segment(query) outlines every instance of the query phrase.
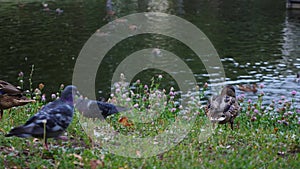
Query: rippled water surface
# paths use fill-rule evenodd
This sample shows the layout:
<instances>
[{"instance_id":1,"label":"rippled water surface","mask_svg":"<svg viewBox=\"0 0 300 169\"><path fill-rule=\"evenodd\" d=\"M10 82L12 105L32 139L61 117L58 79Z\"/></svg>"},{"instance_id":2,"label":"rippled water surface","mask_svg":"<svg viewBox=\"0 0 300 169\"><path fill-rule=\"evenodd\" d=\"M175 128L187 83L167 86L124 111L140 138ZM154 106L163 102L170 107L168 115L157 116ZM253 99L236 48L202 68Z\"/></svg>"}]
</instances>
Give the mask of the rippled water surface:
<instances>
[{"instance_id":1,"label":"rippled water surface","mask_svg":"<svg viewBox=\"0 0 300 169\"><path fill-rule=\"evenodd\" d=\"M285 10L285 2L268 0L238 1L232 0L216 1L218 0L206 1L193 0L185 1L181 0L163 1L159 4L152 0L124 1L116 0L113 9L116 13L116 17L120 17L138 12L158 11L176 15L190 21L205 33L216 49L222 61L226 74L227 84L241 84L256 83L265 85L264 89L260 89L256 94L246 93L250 98L256 98L257 94L263 91L268 101L279 99L283 95L290 98L292 89L300 92L300 83L295 82L296 73L300 71L300 10ZM24 0L23 3L9 2L0 2L0 33L1 37L0 46L0 78L17 84L17 74L22 70L25 74L25 83L27 87L31 67L34 63L33 83L36 85L41 82L46 83L46 90L51 91L58 88L59 83L71 84L73 68L80 50L91 35L102 26L114 17L107 17L106 5L104 0L74 1L45 1L48 5L49 10L42 6L41 1L29 0ZM124 58L135 51L146 48L161 48L172 52L181 57L193 71L199 85L209 80L207 73L202 63L192 51L185 45L173 39L158 35L140 35L125 40L116 45L105 57L98 71L96 85L100 96L108 97L110 85L110 80L115 69ZM148 79L159 71L147 71L139 73L137 78ZM175 85L170 76L165 75L170 85ZM300 93L295 97L298 104L300 100ZM62 8L63 12L55 12L57 8Z\"/></svg>"}]
</instances>

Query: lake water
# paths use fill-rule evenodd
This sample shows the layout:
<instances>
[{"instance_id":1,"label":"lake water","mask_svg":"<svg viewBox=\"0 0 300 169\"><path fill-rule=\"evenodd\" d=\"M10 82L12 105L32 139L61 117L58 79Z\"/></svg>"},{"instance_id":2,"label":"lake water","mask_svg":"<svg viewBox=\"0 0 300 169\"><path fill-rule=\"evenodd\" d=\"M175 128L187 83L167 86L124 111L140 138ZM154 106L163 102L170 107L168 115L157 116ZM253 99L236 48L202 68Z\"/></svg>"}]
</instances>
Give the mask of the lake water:
<instances>
[{"instance_id":1,"label":"lake water","mask_svg":"<svg viewBox=\"0 0 300 169\"><path fill-rule=\"evenodd\" d=\"M296 100L298 105L300 101L300 84L294 81L296 74L300 69L300 10L285 10L285 1L262 0L225 0L221 1L215 0L206 1L194 0L185 1L181 0L163 0L159 1L151 0L131 0L124 2L120 0L112 0L114 4L115 17L121 17L138 12L157 11L168 13L181 17L192 23L202 30L212 43L220 56L226 75L226 83L233 84L262 83L266 86L256 94L246 93L247 97L254 99L259 92L263 91L267 100L279 99L283 95L290 98L292 89L297 91ZM46 92L57 90L61 83L71 84L73 69L77 58L84 44L95 31L109 22L113 17L107 17L106 4L105 0L69 0L43 1L48 4L48 9L42 5L40 0L21 0L19 1L0 1L0 33L1 37L0 46L0 79L6 80L14 84L18 84L17 77L20 71L25 72L25 86L29 85L28 80L32 64L34 66L33 87L42 82L46 84ZM129 38L117 44L105 57L99 68L96 80L97 96L108 97L110 89L110 84L113 73L117 66L125 57L138 50L158 47L172 52L181 57L194 73L197 82L201 87L208 79L208 75L202 63L198 58L189 48L175 40L161 35L141 35ZM149 79L153 75L163 73L159 71L143 71L135 79ZM164 73L166 86L177 84ZM64 10L56 12L57 7Z\"/></svg>"}]
</instances>

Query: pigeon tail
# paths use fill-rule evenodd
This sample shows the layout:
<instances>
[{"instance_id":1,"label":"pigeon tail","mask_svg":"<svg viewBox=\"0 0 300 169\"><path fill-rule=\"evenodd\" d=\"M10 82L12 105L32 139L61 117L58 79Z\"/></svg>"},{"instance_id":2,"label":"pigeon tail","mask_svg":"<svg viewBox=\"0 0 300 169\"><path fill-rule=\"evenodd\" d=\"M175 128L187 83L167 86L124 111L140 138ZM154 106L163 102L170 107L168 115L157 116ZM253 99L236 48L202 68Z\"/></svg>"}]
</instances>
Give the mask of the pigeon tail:
<instances>
[{"instance_id":1,"label":"pigeon tail","mask_svg":"<svg viewBox=\"0 0 300 169\"><path fill-rule=\"evenodd\" d=\"M120 112L128 111L129 109L125 107L117 106L116 107L117 111Z\"/></svg>"},{"instance_id":2,"label":"pigeon tail","mask_svg":"<svg viewBox=\"0 0 300 169\"><path fill-rule=\"evenodd\" d=\"M18 126L20 127L16 127L12 129L9 133L5 135L5 137L9 137L14 136L24 138L30 137L33 135L29 134L28 130L29 129L23 126Z\"/></svg>"}]
</instances>

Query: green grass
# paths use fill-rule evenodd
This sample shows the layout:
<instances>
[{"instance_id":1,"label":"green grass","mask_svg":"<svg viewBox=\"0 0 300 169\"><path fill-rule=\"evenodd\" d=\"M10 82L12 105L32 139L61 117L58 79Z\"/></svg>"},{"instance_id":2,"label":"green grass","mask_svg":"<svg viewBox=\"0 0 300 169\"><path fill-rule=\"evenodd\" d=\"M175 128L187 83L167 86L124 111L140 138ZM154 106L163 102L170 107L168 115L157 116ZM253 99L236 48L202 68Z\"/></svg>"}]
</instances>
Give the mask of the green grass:
<instances>
[{"instance_id":1,"label":"green grass","mask_svg":"<svg viewBox=\"0 0 300 169\"><path fill-rule=\"evenodd\" d=\"M201 129L206 118L202 109L196 106L192 109L199 112L196 117L196 121L192 129L182 141L170 150L158 155L147 158L132 158L120 156L111 153L100 143L91 142L91 137L88 137L82 128L79 114L76 111L72 124L68 127L67 132L69 140L65 142L60 140L49 139L49 151L43 149L42 140L37 141L32 138L28 139L16 138L17 137L7 138L3 137L12 127L23 124L27 119L38 111L44 103L38 100L35 104L27 105L9 110L5 110L3 119L0 123L0 168L103 168L217 168L298 168L300 165L300 145L298 117L297 111L294 107L293 96L290 96L290 100L284 98L281 102L276 101L270 105L262 107L263 94L261 94L256 101L249 101L245 98L240 98L240 103L243 108L240 114L235 120L235 130L231 130L229 126L222 125L218 125L212 136L200 143L198 137L201 133ZM172 124L178 115L178 106L174 105L176 98L170 98L169 93L165 92L167 100L167 107L162 115L157 118L152 125L147 124L141 124L130 121L133 125L128 127L121 124L117 121L125 114L120 113L107 119L107 122L113 126L118 133L146 137L150 135L156 135L163 131L167 126ZM140 106L134 110L145 110L145 106L152 103L148 100L135 95L127 93L126 97L132 97L131 103L118 103L123 105L132 106L138 102ZM149 90L144 90L142 85L136 84L140 90L138 93L144 96L158 89L160 85L151 85ZM122 95L115 94L111 99L111 102ZM170 111L175 107L177 111ZM282 120L288 122L283 124ZM120 92L124 95L124 90Z\"/></svg>"}]
</instances>

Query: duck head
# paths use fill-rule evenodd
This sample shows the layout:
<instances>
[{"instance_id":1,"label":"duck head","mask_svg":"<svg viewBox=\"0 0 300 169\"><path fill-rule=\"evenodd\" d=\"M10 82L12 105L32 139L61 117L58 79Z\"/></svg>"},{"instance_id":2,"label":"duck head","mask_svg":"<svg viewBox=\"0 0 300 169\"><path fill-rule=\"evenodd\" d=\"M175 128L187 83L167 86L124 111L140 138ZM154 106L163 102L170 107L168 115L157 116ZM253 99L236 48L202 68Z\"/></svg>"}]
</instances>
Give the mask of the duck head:
<instances>
[{"instance_id":1,"label":"duck head","mask_svg":"<svg viewBox=\"0 0 300 169\"><path fill-rule=\"evenodd\" d=\"M227 95L233 97L235 97L236 96L234 87L232 85L228 85L226 86L222 89L221 94L222 96Z\"/></svg>"}]
</instances>

